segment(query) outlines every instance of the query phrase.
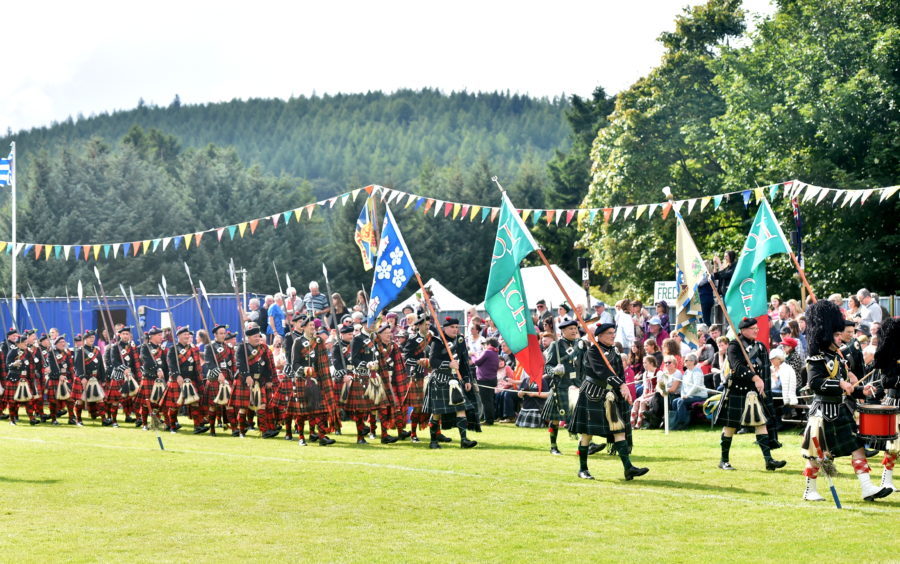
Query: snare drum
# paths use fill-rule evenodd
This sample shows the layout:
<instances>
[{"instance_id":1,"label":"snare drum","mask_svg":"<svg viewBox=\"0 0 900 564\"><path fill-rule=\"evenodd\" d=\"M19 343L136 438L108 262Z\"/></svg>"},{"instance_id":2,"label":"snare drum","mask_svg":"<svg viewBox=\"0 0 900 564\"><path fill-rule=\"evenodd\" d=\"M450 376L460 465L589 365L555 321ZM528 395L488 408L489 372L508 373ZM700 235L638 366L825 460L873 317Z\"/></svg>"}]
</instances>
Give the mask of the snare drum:
<instances>
[{"instance_id":1,"label":"snare drum","mask_svg":"<svg viewBox=\"0 0 900 564\"><path fill-rule=\"evenodd\" d=\"M873 440L892 441L898 439L898 431L897 416L900 412L900 408L895 406L881 405L858 405L857 410L859 414L859 438L869 441Z\"/></svg>"}]
</instances>

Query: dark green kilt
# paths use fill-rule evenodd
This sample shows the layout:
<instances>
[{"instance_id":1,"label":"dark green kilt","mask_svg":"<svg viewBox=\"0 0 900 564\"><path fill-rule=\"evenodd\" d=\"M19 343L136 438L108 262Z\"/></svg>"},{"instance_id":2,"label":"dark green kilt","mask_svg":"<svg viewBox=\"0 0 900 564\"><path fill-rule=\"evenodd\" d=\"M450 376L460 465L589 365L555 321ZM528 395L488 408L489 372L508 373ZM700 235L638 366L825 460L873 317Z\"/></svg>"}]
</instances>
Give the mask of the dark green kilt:
<instances>
[{"instance_id":1,"label":"dark green kilt","mask_svg":"<svg viewBox=\"0 0 900 564\"><path fill-rule=\"evenodd\" d=\"M541 411L541 416L543 420L551 423L555 423L559 421L567 421L570 417L570 412L568 394L568 390L571 384L571 380L566 379L551 387L549 395Z\"/></svg>"},{"instance_id":2,"label":"dark green kilt","mask_svg":"<svg viewBox=\"0 0 900 564\"><path fill-rule=\"evenodd\" d=\"M823 445L823 449L829 451L833 457L848 456L854 451L864 446L864 442L858 438L857 432L857 426L854 420L852 411L847 405L842 404L839 409L838 416L832 421L823 418L823 422L824 434L826 445Z\"/></svg>"},{"instance_id":3,"label":"dark green kilt","mask_svg":"<svg viewBox=\"0 0 900 564\"><path fill-rule=\"evenodd\" d=\"M720 401L714 418L714 425L723 427L742 428L742 416L747 397L747 392L739 393L734 391L730 391L725 394L724 400ZM768 423L773 423L775 419L775 411L771 393L767 393L765 397L760 397L759 400Z\"/></svg>"},{"instance_id":4,"label":"dark green kilt","mask_svg":"<svg viewBox=\"0 0 900 564\"><path fill-rule=\"evenodd\" d=\"M568 426L571 433L585 434L604 437L611 437L613 433L610 428L609 422L607 418L605 397L607 389L585 380L581 385L577 402L568 422ZM614 391L616 399L611 408L617 411L611 417L617 416L625 425L624 430L615 432L627 433L630 427L630 421L629 408L626 400Z\"/></svg>"},{"instance_id":5,"label":"dark green kilt","mask_svg":"<svg viewBox=\"0 0 900 564\"><path fill-rule=\"evenodd\" d=\"M460 384L463 393L464 403L457 405L450 405L450 390L449 381L453 377L451 373L440 370L436 370L431 375L427 388L422 412L440 415L454 413L461 411L471 411L476 409L476 404L474 403L470 394L465 393L464 384Z\"/></svg>"}]
</instances>

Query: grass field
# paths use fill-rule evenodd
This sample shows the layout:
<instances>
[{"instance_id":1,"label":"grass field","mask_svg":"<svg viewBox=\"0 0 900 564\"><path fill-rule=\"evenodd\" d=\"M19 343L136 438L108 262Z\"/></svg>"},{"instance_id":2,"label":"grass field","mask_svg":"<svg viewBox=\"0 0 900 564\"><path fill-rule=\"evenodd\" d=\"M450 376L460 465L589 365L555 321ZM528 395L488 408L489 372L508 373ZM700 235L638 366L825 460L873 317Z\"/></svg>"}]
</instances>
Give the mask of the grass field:
<instances>
[{"instance_id":1,"label":"grass field","mask_svg":"<svg viewBox=\"0 0 900 564\"><path fill-rule=\"evenodd\" d=\"M427 443L356 446L346 434L333 447L306 446L278 439L192 436L187 425L178 435L163 434L166 452L159 451L154 434L130 428L103 428L93 421L84 427L12 426L2 421L0 432L3 532L0 538L2 561L238 561L440 562L755 561L898 561L897 551L886 547L900 529L900 493L871 504L862 501L847 460L841 459L836 484L846 508L838 512L831 502L803 503L799 437L793 432L782 435L786 447L775 453L790 464L776 473L767 472L751 436L736 436L731 459L738 472L718 471L718 432L699 430L664 435L656 431L637 431L633 461L651 468L647 476L625 483L619 459L602 453L590 458L594 482L578 480L574 440L561 436L562 458L549 455L546 432L498 425L473 436L481 443L473 450L459 450L457 433L449 432L455 441L439 451L428 451ZM873 480L880 479L880 465L873 459ZM820 478L820 492L828 498L826 481Z\"/></svg>"}]
</instances>

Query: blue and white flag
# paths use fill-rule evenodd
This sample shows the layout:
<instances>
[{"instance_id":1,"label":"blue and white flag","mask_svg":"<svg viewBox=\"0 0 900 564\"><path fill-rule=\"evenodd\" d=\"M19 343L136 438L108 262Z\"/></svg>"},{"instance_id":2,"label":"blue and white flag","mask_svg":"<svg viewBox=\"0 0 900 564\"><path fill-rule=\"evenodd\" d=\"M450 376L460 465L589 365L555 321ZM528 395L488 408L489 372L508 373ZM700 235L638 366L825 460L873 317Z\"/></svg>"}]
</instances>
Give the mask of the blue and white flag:
<instances>
[{"instance_id":1,"label":"blue and white flag","mask_svg":"<svg viewBox=\"0 0 900 564\"><path fill-rule=\"evenodd\" d=\"M12 166L13 156L11 153L6 159L0 159L0 186L8 186L11 182Z\"/></svg>"},{"instance_id":2,"label":"blue and white flag","mask_svg":"<svg viewBox=\"0 0 900 564\"><path fill-rule=\"evenodd\" d=\"M375 271L372 288L368 305L368 324L372 325L382 310L391 302L395 300L411 278L415 276L416 268L389 207L386 213L378 248L378 252L375 262Z\"/></svg>"}]
</instances>

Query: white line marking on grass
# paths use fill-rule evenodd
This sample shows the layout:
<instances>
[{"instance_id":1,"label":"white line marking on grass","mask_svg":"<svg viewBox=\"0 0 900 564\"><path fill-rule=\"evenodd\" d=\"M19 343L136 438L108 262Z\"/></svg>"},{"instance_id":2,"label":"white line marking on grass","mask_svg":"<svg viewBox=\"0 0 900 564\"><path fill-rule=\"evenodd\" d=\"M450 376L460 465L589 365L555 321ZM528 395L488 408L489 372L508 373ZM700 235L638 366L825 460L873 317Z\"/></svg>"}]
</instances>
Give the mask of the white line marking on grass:
<instances>
[{"instance_id":1,"label":"white line marking on grass","mask_svg":"<svg viewBox=\"0 0 900 564\"><path fill-rule=\"evenodd\" d=\"M452 470L412 467L393 464L354 461L288 458L260 455L201 450L167 449L170 453L204 455L292 463L320 464L363 467L457 476L461 477L494 480L498 476L469 473ZM689 498L700 500L709 500L792 509L821 510L825 502L807 503L788 503L766 500L753 499L717 494L704 494L645 486L639 486L639 481L633 486L618 485L604 480L599 480L604 487L628 494L643 496L649 492L670 497ZM0 437L0 439L16 441L69 446L79 446L123 450L150 452L156 449L122 445L114 445L68 441L48 441L43 439L14 437ZM597 487L592 484L554 480L541 480L513 477L516 482L530 483L542 486L588 488ZM843 509L876 514L896 514L896 510L871 506L852 506L844 505ZM557 478L566 478L566 474L556 473ZM506 475L504 482L513 480Z\"/></svg>"}]
</instances>

